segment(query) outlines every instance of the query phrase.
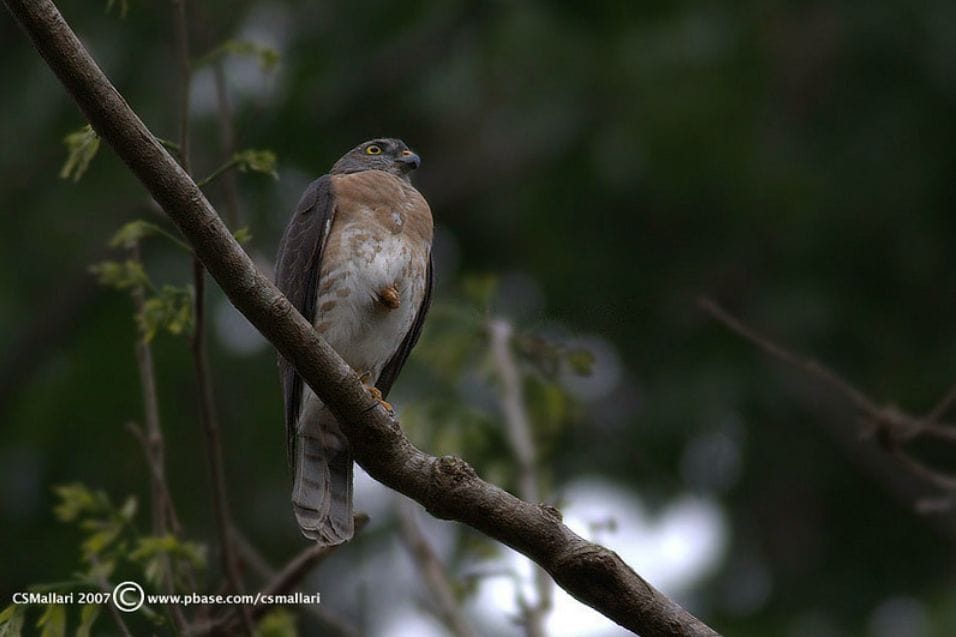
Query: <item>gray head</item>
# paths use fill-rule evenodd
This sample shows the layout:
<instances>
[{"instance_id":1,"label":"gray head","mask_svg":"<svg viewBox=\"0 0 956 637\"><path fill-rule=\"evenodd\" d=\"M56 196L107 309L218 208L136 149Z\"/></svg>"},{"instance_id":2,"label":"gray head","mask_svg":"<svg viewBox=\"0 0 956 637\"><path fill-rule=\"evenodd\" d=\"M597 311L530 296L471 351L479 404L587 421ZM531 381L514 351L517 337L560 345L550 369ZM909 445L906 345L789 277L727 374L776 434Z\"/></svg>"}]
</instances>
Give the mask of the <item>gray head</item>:
<instances>
[{"instance_id":1,"label":"gray head","mask_svg":"<svg viewBox=\"0 0 956 637\"><path fill-rule=\"evenodd\" d=\"M419 167L421 161L419 156L410 150L402 140L388 138L378 138L364 143L354 148L337 161L332 168L331 174L344 174L360 172L371 170L379 170L390 173L410 183L410 173Z\"/></svg>"}]
</instances>

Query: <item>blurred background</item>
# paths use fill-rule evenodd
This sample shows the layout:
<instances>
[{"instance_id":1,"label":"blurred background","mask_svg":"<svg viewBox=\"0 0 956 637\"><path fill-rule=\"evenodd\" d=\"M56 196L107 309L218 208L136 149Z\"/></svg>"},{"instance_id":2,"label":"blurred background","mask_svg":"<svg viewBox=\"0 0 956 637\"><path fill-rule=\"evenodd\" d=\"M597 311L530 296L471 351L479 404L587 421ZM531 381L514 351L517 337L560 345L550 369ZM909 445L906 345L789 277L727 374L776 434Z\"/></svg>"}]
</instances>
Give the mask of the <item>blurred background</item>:
<instances>
[{"instance_id":1,"label":"blurred background","mask_svg":"<svg viewBox=\"0 0 956 637\"><path fill-rule=\"evenodd\" d=\"M302 190L352 146L381 135L401 137L424 158L415 180L436 216L437 287L433 315L392 396L411 439L431 454L461 454L485 477L516 493L519 479L501 405L502 377L489 348L492 319L506 325L534 435L536 478L544 499L560 507L572 528L617 550L642 575L726 635L922 637L956 635L953 499L929 515L916 507L939 494L859 434L859 417L845 397L770 359L714 322L696 306L699 295L710 296L765 333L834 367L874 399L918 415L928 412L956 379L956 116L956 5L947 1L680 3L447 1L353 2L188 2L192 173L210 175L237 149L267 149L276 154L278 180L252 170L229 173L207 186L207 194L233 228L248 227L247 251L269 273L281 232ZM87 123L8 14L0 16L0 141L0 597L83 570L83 529L56 519L54 486L77 482L105 492L117 506L132 494L141 504L133 527L148 534L149 478L141 447L125 424L144 422L130 294L98 283L89 266L127 257L107 243L120 226L140 218L175 232L119 159L104 145L78 181L58 177L69 153L62 140ZM529 566L513 553L456 524L436 520L359 474L355 505L372 516L368 528L304 579L302 589L321 592L323 618L296 608L300 634L333 634L332 621L364 635L447 635L398 527L410 518L445 564L463 611L478 634L520 635L518 597L535 598ZM229 496L236 527L275 568L306 547L291 516L281 402L273 350L209 282L207 330ZM117 87L158 137L177 140L179 83L173 9L166 3L61 1L60 9ZM187 540L206 546L205 589L216 590L221 571L189 339L160 328L152 342L169 480ZM190 284L191 258L172 242L156 235L141 241L144 269L157 286ZM546 622L548 635L613 636L625 632L558 592ZM955 455L931 443L918 451L941 469L956 467ZM93 634L115 629L103 616ZM262 585L249 571L247 589Z\"/></svg>"}]
</instances>

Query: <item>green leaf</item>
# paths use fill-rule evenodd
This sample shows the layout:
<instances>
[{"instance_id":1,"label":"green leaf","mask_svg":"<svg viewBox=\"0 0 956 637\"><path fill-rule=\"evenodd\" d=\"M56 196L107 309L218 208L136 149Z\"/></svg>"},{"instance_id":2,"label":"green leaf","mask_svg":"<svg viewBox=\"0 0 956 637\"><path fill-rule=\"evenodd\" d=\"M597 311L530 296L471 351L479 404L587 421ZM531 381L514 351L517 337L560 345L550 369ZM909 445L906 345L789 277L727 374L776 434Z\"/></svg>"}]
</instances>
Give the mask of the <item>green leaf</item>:
<instances>
[{"instance_id":1,"label":"green leaf","mask_svg":"<svg viewBox=\"0 0 956 637\"><path fill-rule=\"evenodd\" d=\"M184 559L197 568L204 567L206 558L206 550L204 546L195 542L181 540L174 535L168 534L163 536L148 536L139 539L136 547L128 556L135 561L141 561L157 555L166 555L172 557Z\"/></svg>"},{"instance_id":2,"label":"green leaf","mask_svg":"<svg viewBox=\"0 0 956 637\"><path fill-rule=\"evenodd\" d=\"M136 548L129 554L129 558L143 565L145 575L148 581L157 586L161 585L166 559L170 560L175 571L182 575L187 564L198 569L204 568L206 561L206 548L202 545L194 542L184 541L171 534L163 536L150 536L138 539Z\"/></svg>"},{"instance_id":3,"label":"green leaf","mask_svg":"<svg viewBox=\"0 0 956 637\"><path fill-rule=\"evenodd\" d=\"M283 608L278 608L266 614L259 623L255 631L255 637L295 637L298 635L295 615L288 610Z\"/></svg>"},{"instance_id":4,"label":"green leaf","mask_svg":"<svg viewBox=\"0 0 956 637\"><path fill-rule=\"evenodd\" d=\"M267 150L246 149L237 152L233 155L233 159L236 163L238 169L242 172L252 171L270 175L275 179L279 179L276 171L277 157L273 151Z\"/></svg>"},{"instance_id":5,"label":"green leaf","mask_svg":"<svg viewBox=\"0 0 956 637\"><path fill-rule=\"evenodd\" d=\"M237 242L241 245L248 243L252 238L251 232L248 226L243 226L235 231L233 235Z\"/></svg>"},{"instance_id":6,"label":"green leaf","mask_svg":"<svg viewBox=\"0 0 956 637\"><path fill-rule=\"evenodd\" d=\"M135 516L137 509L137 501L135 496L128 496L122 507L119 511L120 518L126 522L132 522Z\"/></svg>"},{"instance_id":7,"label":"green leaf","mask_svg":"<svg viewBox=\"0 0 956 637\"><path fill-rule=\"evenodd\" d=\"M19 605L9 604L0 614L0 624L5 623L10 621Z\"/></svg>"},{"instance_id":8,"label":"green leaf","mask_svg":"<svg viewBox=\"0 0 956 637\"><path fill-rule=\"evenodd\" d=\"M110 519L108 520L91 521L83 527L92 527L95 529L81 544L81 549L84 556L88 558L98 556L118 538L124 529L125 525L120 519Z\"/></svg>"},{"instance_id":9,"label":"green leaf","mask_svg":"<svg viewBox=\"0 0 956 637\"><path fill-rule=\"evenodd\" d=\"M138 244L145 238L159 232L160 228L154 224L141 220L135 220L124 225L114 233L109 242L110 247L116 247L131 248Z\"/></svg>"},{"instance_id":10,"label":"green leaf","mask_svg":"<svg viewBox=\"0 0 956 637\"><path fill-rule=\"evenodd\" d=\"M95 276L100 284L120 290L129 289L140 286L152 288L152 284L141 263L134 260L127 260L123 262L113 261L104 261L89 267L89 271Z\"/></svg>"},{"instance_id":11,"label":"green leaf","mask_svg":"<svg viewBox=\"0 0 956 637\"><path fill-rule=\"evenodd\" d=\"M191 247L165 229L155 224L142 220L135 220L122 226L111 238L109 244L112 247L133 248L144 239L150 236L156 235L160 235L168 239L188 252L192 252Z\"/></svg>"},{"instance_id":12,"label":"green leaf","mask_svg":"<svg viewBox=\"0 0 956 637\"><path fill-rule=\"evenodd\" d=\"M60 502L54 507L54 514L61 522L70 522L76 520L82 515L101 515L109 513L112 508L107 495L103 491L94 492L81 483L55 486L52 491L60 498Z\"/></svg>"},{"instance_id":13,"label":"green leaf","mask_svg":"<svg viewBox=\"0 0 956 637\"><path fill-rule=\"evenodd\" d=\"M58 176L64 179L72 179L75 183L80 180L98 151L101 139L89 124L82 128L67 135L64 139L68 152L68 156Z\"/></svg>"},{"instance_id":14,"label":"green leaf","mask_svg":"<svg viewBox=\"0 0 956 637\"><path fill-rule=\"evenodd\" d=\"M37 623L37 627L42 628L41 637L65 637L66 627L66 610L65 606L58 604L49 604Z\"/></svg>"},{"instance_id":15,"label":"green leaf","mask_svg":"<svg viewBox=\"0 0 956 637\"><path fill-rule=\"evenodd\" d=\"M193 326L193 291L192 286L179 287L170 285L164 285L157 295L150 298L145 301L142 311L137 317L138 326L146 341L150 342L160 330L164 330L174 335L190 334Z\"/></svg>"},{"instance_id":16,"label":"green leaf","mask_svg":"<svg viewBox=\"0 0 956 637\"><path fill-rule=\"evenodd\" d=\"M80 623L76 630L75 637L90 637L91 633L91 629L99 614L100 609L99 605L93 604L86 604L81 608L80 619Z\"/></svg>"},{"instance_id":17,"label":"green leaf","mask_svg":"<svg viewBox=\"0 0 956 637\"><path fill-rule=\"evenodd\" d=\"M0 637L21 637L25 616L25 606L12 604L4 609L0 614Z\"/></svg>"},{"instance_id":18,"label":"green leaf","mask_svg":"<svg viewBox=\"0 0 956 637\"><path fill-rule=\"evenodd\" d=\"M196 68L213 63L229 55L237 55L257 58L261 71L270 72L277 66L280 58L278 51L271 47L256 42L245 40L234 40L230 39L220 45L196 61L195 66Z\"/></svg>"}]
</instances>

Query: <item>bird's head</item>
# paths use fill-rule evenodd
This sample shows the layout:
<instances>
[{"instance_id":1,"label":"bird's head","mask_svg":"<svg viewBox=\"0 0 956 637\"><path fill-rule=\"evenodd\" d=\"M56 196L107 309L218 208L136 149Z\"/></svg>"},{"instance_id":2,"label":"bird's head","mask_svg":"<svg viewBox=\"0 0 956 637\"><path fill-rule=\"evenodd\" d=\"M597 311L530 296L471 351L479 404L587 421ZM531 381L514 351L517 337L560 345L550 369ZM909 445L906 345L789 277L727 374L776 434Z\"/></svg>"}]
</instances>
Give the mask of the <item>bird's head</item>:
<instances>
[{"instance_id":1,"label":"bird's head","mask_svg":"<svg viewBox=\"0 0 956 637\"><path fill-rule=\"evenodd\" d=\"M410 183L410 173L418 168L421 162L420 157L408 148L402 140L387 138L380 138L363 143L349 151L334 164L330 174L344 174L360 172L371 170L379 170L390 173Z\"/></svg>"}]
</instances>

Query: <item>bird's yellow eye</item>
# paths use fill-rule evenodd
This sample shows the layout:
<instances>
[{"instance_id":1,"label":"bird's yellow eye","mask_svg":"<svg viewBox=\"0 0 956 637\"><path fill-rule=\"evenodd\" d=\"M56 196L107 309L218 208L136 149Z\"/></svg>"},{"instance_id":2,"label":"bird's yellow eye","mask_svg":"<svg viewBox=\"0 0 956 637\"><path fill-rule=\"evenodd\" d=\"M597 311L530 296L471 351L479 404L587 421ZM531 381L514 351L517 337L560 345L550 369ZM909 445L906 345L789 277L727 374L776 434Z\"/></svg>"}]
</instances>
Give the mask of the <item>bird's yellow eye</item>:
<instances>
[{"instance_id":1,"label":"bird's yellow eye","mask_svg":"<svg viewBox=\"0 0 956 637\"><path fill-rule=\"evenodd\" d=\"M371 145L366 148L366 153L370 155L378 155L382 153L381 147L377 145Z\"/></svg>"}]
</instances>

